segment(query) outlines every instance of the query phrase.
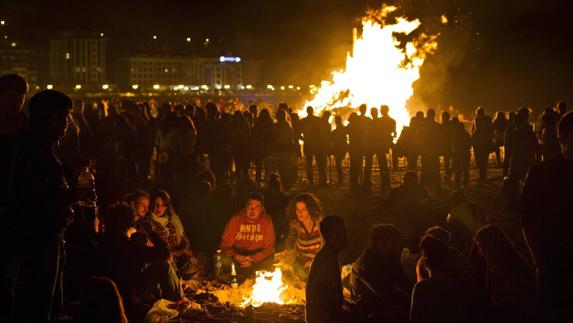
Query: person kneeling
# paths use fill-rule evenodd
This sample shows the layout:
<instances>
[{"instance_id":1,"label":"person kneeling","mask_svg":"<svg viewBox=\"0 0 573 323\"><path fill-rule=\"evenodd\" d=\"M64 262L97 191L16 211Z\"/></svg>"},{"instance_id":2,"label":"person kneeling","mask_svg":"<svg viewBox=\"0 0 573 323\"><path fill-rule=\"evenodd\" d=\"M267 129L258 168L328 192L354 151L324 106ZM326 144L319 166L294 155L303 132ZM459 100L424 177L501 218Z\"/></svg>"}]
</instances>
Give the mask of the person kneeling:
<instances>
[{"instance_id":1,"label":"person kneeling","mask_svg":"<svg viewBox=\"0 0 573 323\"><path fill-rule=\"evenodd\" d=\"M231 267L231 263L234 263L237 269L240 281L258 270L267 269L272 266L275 243L275 234L272 220L263 207L264 199L260 193L250 193L246 201L245 208L231 218L227 224L223 233L220 248L223 254L223 264L224 272L230 272Z\"/></svg>"}]
</instances>

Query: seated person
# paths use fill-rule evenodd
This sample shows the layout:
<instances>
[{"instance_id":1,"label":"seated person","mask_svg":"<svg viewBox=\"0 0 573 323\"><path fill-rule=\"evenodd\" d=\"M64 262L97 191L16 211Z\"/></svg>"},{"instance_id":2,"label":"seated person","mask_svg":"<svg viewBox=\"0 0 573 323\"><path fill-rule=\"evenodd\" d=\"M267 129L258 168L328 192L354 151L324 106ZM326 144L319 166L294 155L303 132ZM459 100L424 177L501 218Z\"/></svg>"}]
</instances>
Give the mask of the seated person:
<instances>
[{"instance_id":1,"label":"seated person","mask_svg":"<svg viewBox=\"0 0 573 323\"><path fill-rule=\"evenodd\" d=\"M343 308L343 293L341 277L341 271L338 257L341 251L347 247L347 241L346 228L343 219L337 216L327 216L320 223L320 230L325 243L313 260L309 273L306 285L306 322L311 323L342 322L351 322L347 313Z\"/></svg>"},{"instance_id":2,"label":"seated person","mask_svg":"<svg viewBox=\"0 0 573 323\"><path fill-rule=\"evenodd\" d=\"M149 237L154 247L147 246L135 241L130 238L134 231L133 212L126 204L116 204L104 215L105 231L101 237L97 252L98 258L98 274L110 278L116 283L129 311L133 312L140 304L151 304L159 298L163 298L174 301L181 300L184 296L179 280L176 274L168 263L170 252L166 245L156 233L150 232ZM157 285L161 285L161 295L153 295Z\"/></svg>"},{"instance_id":3,"label":"seated person","mask_svg":"<svg viewBox=\"0 0 573 323\"><path fill-rule=\"evenodd\" d=\"M400 263L401 253L400 233L393 224L380 224L373 227L370 234L370 241L367 248L353 265L350 277L350 287L352 300L357 306L358 311L371 320L375 321L385 318L393 322L403 322L407 321L409 303L412 284L406 275Z\"/></svg>"},{"instance_id":4,"label":"seated person","mask_svg":"<svg viewBox=\"0 0 573 323\"><path fill-rule=\"evenodd\" d=\"M127 203L133 210L135 226L137 232L132 235L132 239L140 240L144 244L148 242L148 237L147 239L148 232L152 231L148 215L150 202L150 194L143 190L139 189L129 193L124 197L123 202Z\"/></svg>"},{"instance_id":5,"label":"seated person","mask_svg":"<svg viewBox=\"0 0 573 323\"><path fill-rule=\"evenodd\" d=\"M272 266L275 243L275 234L272 220L263 207L265 201L261 193L252 193L247 196L245 208L240 211L229 220L224 230L219 248L223 254L223 272L230 272L231 268L231 263L235 263L238 275L242 279L258 270Z\"/></svg>"},{"instance_id":6,"label":"seated person","mask_svg":"<svg viewBox=\"0 0 573 323\"><path fill-rule=\"evenodd\" d=\"M159 235L159 236L168 247L172 256L172 263L175 267L178 273L183 279L188 280L197 272L198 267L198 263L196 259L189 248L188 241L184 231L183 226L181 221L173 209L171 199L168 193L162 190L156 190L151 197L151 213L148 220L150 229Z\"/></svg>"},{"instance_id":7,"label":"seated person","mask_svg":"<svg viewBox=\"0 0 573 323\"><path fill-rule=\"evenodd\" d=\"M473 266L469 258L460 251L450 245L451 235L447 230L439 226L434 226L425 231L424 236L431 236L442 241L448 245L448 259L442 268L442 270L446 272L452 276L461 277L469 284L475 284L475 274ZM421 256L418 260L416 268L417 283L425 279L429 278L429 271L424 261L424 257Z\"/></svg>"},{"instance_id":8,"label":"seated person","mask_svg":"<svg viewBox=\"0 0 573 323\"><path fill-rule=\"evenodd\" d=\"M447 218L448 224L453 237L453 245L455 246L461 251L468 254L472 243L472 239L479 229L485 225L486 223L485 213L482 207L475 203L468 200L463 192L458 190L452 193L451 198L453 206Z\"/></svg>"},{"instance_id":9,"label":"seated person","mask_svg":"<svg viewBox=\"0 0 573 323\"><path fill-rule=\"evenodd\" d=\"M322 241L319 227L319 223L323 215L323 211L317 198L312 193L301 193L294 198L290 203L288 209L289 216L291 219L289 227L289 234L286 241L286 249L292 251L296 254L295 263L296 272L305 276L308 274L312 261L322 246Z\"/></svg>"},{"instance_id":10,"label":"seated person","mask_svg":"<svg viewBox=\"0 0 573 323\"><path fill-rule=\"evenodd\" d=\"M476 294L475 289L465 283L461 278L452 276L443 270L448 260L448 247L446 243L431 236L426 236L422 241L420 247L424 258L424 262L429 270L429 278L421 281L416 284L412 293L412 297L409 322L413 323L422 322L475 322L479 321L480 314L476 311Z\"/></svg>"}]
</instances>

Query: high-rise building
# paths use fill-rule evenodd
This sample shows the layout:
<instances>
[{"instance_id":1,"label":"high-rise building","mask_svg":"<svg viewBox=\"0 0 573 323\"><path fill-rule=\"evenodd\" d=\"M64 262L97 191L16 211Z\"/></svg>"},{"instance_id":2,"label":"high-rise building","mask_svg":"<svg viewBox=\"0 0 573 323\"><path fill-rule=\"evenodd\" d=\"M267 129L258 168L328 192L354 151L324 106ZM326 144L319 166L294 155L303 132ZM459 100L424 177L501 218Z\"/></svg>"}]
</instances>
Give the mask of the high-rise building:
<instances>
[{"instance_id":1,"label":"high-rise building","mask_svg":"<svg viewBox=\"0 0 573 323\"><path fill-rule=\"evenodd\" d=\"M50 39L49 49L50 67L50 81L59 84L74 84L99 85L107 81L106 74L106 47L107 39L100 34L96 33L80 33L64 32Z\"/></svg>"},{"instance_id":2,"label":"high-rise building","mask_svg":"<svg viewBox=\"0 0 573 323\"><path fill-rule=\"evenodd\" d=\"M120 60L118 66L118 82L123 85L132 85L136 84L143 87L150 87L155 84L168 85L189 84L202 84L203 74L203 66L206 59L202 58L187 56L157 55L138 55L127 57Z\"/></svg>"}]
</instances>

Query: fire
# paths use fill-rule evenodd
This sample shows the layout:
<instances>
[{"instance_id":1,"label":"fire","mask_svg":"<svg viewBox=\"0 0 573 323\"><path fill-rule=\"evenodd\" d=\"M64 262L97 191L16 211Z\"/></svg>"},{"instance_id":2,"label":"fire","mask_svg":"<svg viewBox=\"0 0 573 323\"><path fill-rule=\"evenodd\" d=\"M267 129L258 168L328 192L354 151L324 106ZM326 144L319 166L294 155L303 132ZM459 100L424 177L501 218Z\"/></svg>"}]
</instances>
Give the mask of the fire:
<instances>
[{"instance_id":1,"label":"fire","mask_svg":"<svg viewBox=\"0 0 573 323\"><path fill-rule=\"evenodd\" d=\"M420 33L406 42L400 42L396 36L410 36L421 24L418 19L411 20L401 17L392 20L388 19L389 14L397 10L397 7L384 5L382 9L369 11L367 15L361 19L362 32L359 36L355 28L354 33L354 39L352 52L347 54L345 70L333 72L331 81L322 81L314 96L305 106L313 106L317 112L328 109L347 107L356 108L362 104L366 104L370 107L379 107L384 104L390 106L390 115L397 121L397 130L401 131L402 127L408 124L410 116L405 104L413 94L413 83L420 78L420 68L423 64L427 54L432 53L437 47L437 35L431 36ZM299 113L304 114L304 107Z\"/></svg>"},{"instance_id":2,"label":"fire","mask_svg":"<svg viewBox=\"0 0 573 323\"><path fill-rule=\"evenodd\" d=\"M257 307L265 303L270 303L285 304L283 294L288 287L283 282L281 269L277 267L274 272L260 271L256 275L255 283L252 287L252 292L250 296L245 298L242 306L246 306L250 305Z\"/></svg>"}]
</instances>

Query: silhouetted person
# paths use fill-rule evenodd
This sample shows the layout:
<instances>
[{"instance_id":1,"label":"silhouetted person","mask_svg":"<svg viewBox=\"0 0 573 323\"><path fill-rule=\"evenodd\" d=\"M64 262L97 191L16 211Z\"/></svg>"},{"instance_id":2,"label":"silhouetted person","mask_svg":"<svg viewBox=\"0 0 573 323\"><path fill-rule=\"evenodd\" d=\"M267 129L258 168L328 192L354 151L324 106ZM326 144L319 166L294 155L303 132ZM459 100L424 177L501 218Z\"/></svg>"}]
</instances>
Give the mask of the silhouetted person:
<instances>
[{"instance_id":1,"label":"silhouetted person","mask_svg":"<svg viewBox=\"0 0 573 323\"><path fill-rule=\"evenodd\" d=\"M278 249L284 247L284 243L287 237L288 229L287 208L289 201L286 195L284 194L280 176L276 174L271 174L268 184L268 188L264 193L265 208L272 220L274 225L276 238L276 250L281 251Z\"/></svg>"},{"instance_id":2,"label":"silhouetted person","mask_svg":"<svg viewBox=\"0 0 573 323\"><path fill-rule=\"evenodd\" d=\"M472 128L472 143L474 150L474 158L479 171L478 185L482 185L488 182L487 176L488 159L493 147L493 134L491 122L491 118L485 114L485 110L480 107L476 110L476 116Z\"/></svg>"},{"instance_id":3,"label":"silhouetted person","mask_svg":"<svg viewBox=\"0 0 573 323\"><path fill-rule=\"evenodd\" d=\"M327 216L320 223L320 230L325 243L313 260L306 285L306 322L310 323L343 322L347 321L348 317L343 309L343 298L340 266L338 257L340 252L347 247L347 241L346 228L342 218L335 216Z\"/></svg>"},{"instance_id":4,"label":"silhouetted person","mask_svg":"<svg viewBox=\"0 0 573 323\"><path fill-rule=\"evenodd\" d=\"M497 165L499 168L502 164L500 147L505 146L505 135L506 129L509 123L509 119L507 118L506 113L502 111L498 111L495 118L492 123L493 127L495 144L496 144L496 148L495 152L497 161Z\"/></svg>"},{"instance_id":5,"label":"silhouetted person","mask_svg":"<svg viewBox=\"0 0 573 323\"><path fill-rule=\"evenodd\" d=\"M568 107L566 103L562 101L559 101L556 105L556 109L559 113L560 117L562 117L567 113Z\"/></svg>"},{"instance_id":6,"label":"silhouetted person","mask_svg":"<svg viewBox=\"0 0 573 323\"><path fill-rule=\"evenodd\" d=\"M322 149L321 145L325 145L327 143L321 141L322 136L321 133L323 129L321 119L314 115L314 109L309 106L306 110L308 116L300 120L300 128L303 138L304 143L303 150L306 161L306 173L309 185L314 185L313 166L313 157L317 162L320 182L326 182L326 174L325 163L320 162L322 157L321 150Z\"/></svg>"},{"instance_id":7,"label":"silhouetted person","mask_svg":"<svg viewBox=\"0 0 573 323\"><path fill-rule=\"evenodd\" d=\"M16 252L17 243L16 238L17 203L13 198L14 190L12 178L14 177L16 169L15 159L27 128L27 119L22 111L28 88L27 82L20 76L13 74L9 74L0 77L0 217L4 219L4 227L6 231L0 237L0 248L2 256L0 260L0 274L3 278L0 288L0 321L11 322L14 318L15 297L14 292L17 273L10 269L17 263Z\"/></svg>"},{"instance_id":8,"label":"silhouetted person","mask_svg":"<svg viewBox=\"0 0 573 323\"><path fill-rule=\"evenodd\" d=\"M508 135L506 143L506 155L509 161L508 178L506 184L506 192L509 202L510 210L515 211L517 204L519 192L518 188L520 184L525 178L530 168L535 164L538 159L539 147L538 140L529 122L529 110L525 108L521 108L518 112L515 121L515 129Z\"/></svg>"},{"instance_id":9,"label":"silhouetted person","mask_svg":"<svg viewBox=\"0 0 573 323\"><path fill-rule=\"evenodd\" d=\"M458 118L454 117L450 123L450 139L449 137L452 160L452 165L455 182L455 187L459 188L462 183L467 188L469 184L469 168L471 153L470 151L471 147L471 137L465 129L463 123L459 122Z\"/></svg>"},{"instance_id":10,"label":"silhouetted person","mask_svg":"<svg viewBox=\"0 0 573 323\"><path fill-rule=\"evenodd\" d=\"M256 180L259 184L263 179L262 172L264 167L265 173L265 178L269 178L271 166L269 158L272 152L275 136L274 124L269 112L267 109L262 109L259 116L254 125L251 138L256 169Z\"/></svg>"},{"instance_id":11,"label":"silhouetted person","mask_svg":"<svg viewBox=\"0 0 573 323\"><path fill-rule=\"evenodd\" d=\"M287 110L283 107L277 111L276 116L275 132L274 139L275 139L274 146L274 155L279 173L283 183L287 187L289 187L296 183L296 156L294 147L294 133Z\"/></svg>"},{"instance_id":12,"label":"silhouetted person","mask_svg":"<svg viewBox=\"0 0 573 323\"><path fill-rule=\"evenodd\" d=\"M350 185L351 189L357 189L359 186L360 179L362 172L363 155L364 147L364 142L366 138L366 129L364 123L357 114L354 112L350 114L348 120L347 131L349 139L350 172Z\"/></svg>"},{"instance_id":13,"label":"silhouetted person","mask_svg":"<svg viewBox=\"0 0 573 323\"><path fill-rule=\"evenodd\" d=\"M531 168L524 187L519 208L519 212L523 225L523 230L534 264L538 290L546 307L544 319L549 322L573 319L573 309L570 305L570 292L573 288L573 278L571 274L571 265L573 261L573 236L571 232L572 223L571 210L571 201L573 201L573 191L570 186L573 181L573 113L568 113L562 117L558 127L558 137L562 147L562 153Z\"/></svg>"},{"instance_id":14,"label":"silhouetted person","mask_svg":"<svg viewBox=\"0 0 573 323\"><path fill-rule=\"evenodd\" d=\"M448 215L447 219L449 230L452 234L452 245L463 252L469 253L472 239L479 229L483 227L487 222L485 212L479 204L469 201L463 192L458 190L453 192L451 196L452 206Z\"/></svg>"},{"instance_id":15,"label":"silhouetted person","mask_svg":"<svg viewBox=\"0 0 573 323\"><path fill-rule=\"evenodd\" d=\"M102 277L91 277L82 284L79 305L76 313L73 318L73 322L82 323L103 323L107 322L114 323L128 323L125 311L123 301L116 284L108 278Z\"/></svg>"},{"instance_id":16,"label":"silhouetted person","mask_svg":"<svg viewBox=\"0 0 573 323\"><path fill-rule=\"evenodd\" d=\"M493 225L487 225L477 232L474 239L475 248L486 264L484 280L478 282L487 293L493 306L490 320L498 322L514 322L537 321L535 316L534 289L534 279L533 274L528 264L518 253L509 239L501 229Z\"/></svg>"},{"instance_id":17,"label":"silhouetted person","mask_svg":"<svg viewBox=\"0 0 573 323\"><path fill-rule=\"evenodd\" d=\"M431 236L425 236L421 243L420 247L426 266L429 271L429 278L416 283L412 293L412 297L409 322L413 323L424 322L480 322L479 317L476 313L475 291L460 277L453 276L445 269L448 264L449 257L448 248L446 243Z\"/></svg>"},{"instance_id":18,"label":"silhouetted person","mask_svg":"<svg viewBox=\"0 0 573 323\"><path fill-rule=\"evenodd\" d=\"M208 155L211 168L215 175L217 181L217 185L224 183L227 178L226 167L226 160L230 147L229 147L231 138L228 129L220 119L217 107L212 103L207 103L206 105L207 117L204 130L205 138L205 148Z\"/></svg>"},{"instance_id":19,"label":"silhouetted person","mask_svg":"<svg viewBox=\"0 0 573 323\"><path fill-rule=\"evenodd\" d=\"M542 155L544 160L546 160L561 152L561 147L558 140L557 135L557 125L561 116L557 112L551 108L547 108L544 112L542 116L541 133Z\"/></svg>"},{"instance_id":20,"label":"silhouetted person","mask_svg":"<svg viewBox=\"0 0 573 323\"><path fill-rule=\"evenodd\" d=\"M409 126L404 126L397 141L396 146L396 152L393 151L393 154L400 154L406 158L407 166L407 170L415 170L417 166L418 158L418 152L416 140L416 134L417 128L416 123L418 119L413 116L410 120Z\"/></svg>"},{"instance_id":21,"label":"silhouetted person","mask_svg":"<svg viewBox=\"0 0 573 323\"><path fill-rule=\"evenodd\" d=\"M335 129L331 133L331 140L332 152L334 156L337 174L337 183L342 185L343 181L343 176L342 163L345 158L348 151L348 139L347 130L342 121L342 118L339 116L335 116Z\"/></svg>"},{"instance_id":22,"label":"silhouetted person","mask_svg":"<svg viewBox=\"0 0 573 323\"><path fill-rule=\"evenodd\" d=\"M386 104L380 107L380 117L378 117L378 110L374 108L371 109L372 120L370 124L368 139L371 155L367 157L365 169L365 183L370 182L370 175L372 167L372 159L374 155L376 155L380 172L380 178L382 191L386 189L390 186L390 178L388 168L388 161L386 156L393 145L393 140L396 135L396 124L395 120L388 116L389 108Z\"/></svg>"},{"instance_id":23,"label":"silhouetted person","mask_svg":"<svg viewBox=\"0 0 573 323\"><path fill-rule=\"evenodd\" d=\"M435 110L431 109L428 109L425 120L419 124L416 134L416 141L419 146L421 155L422 167L421 180L422 184L434 190L438 188L440 183L439 160L439 152L440 148L439 144L440 132L440 125L435 120Z\"/></svg>"},{"instance_id":24,"label":"silhouetted person","mask_svg":"<svg viewBox=\"0 0 573 323\"><path fill-rule=\"evenodd\" d=\"M237 181L242 179L248 177L250 162L249 150L251 138L251 128L248 121L240 111L236 111L233 117L230 130L232 135L232 146L233 158L235 162L237 176L236 177Z\"/></svg>"},{"instance_id":25,"label":"silhouetted person","mask_svg":"<svg viewBox=\"0 0 573 323\"><path fill-rule=\"evenodd\" d=\"M445 182L450 184L453 171L453 164L450 146L450 140L452 137L452 125L451 116L449 112L445 111L441 113L441 121L440 150L440 155L444 157Z\"/></svg>"},{"instance_id":26,"label":"silhouetted person","mask_svg":"<svg viewBox=\"0 0 573 323\"><path fill-rule=\"evenodd\" d=\"M22 284L16 294L18 309L17 320L25 319L36 322L44 322L57 313L57 299L62 300L57 295L61 293L61 267L63 247L63 233L71 218L70 206L77 201L77 194L70 190L65 178L63 168L54 154L55 145L64 136L72 109L72 100L62 93L54 90L46 90L38 93L29 100L30 133L22 142L15 162L17 166L14 178L14 192L19 214L15 230L15 242L16 251L20 256L20 272ZM26 304L37 304L31 308Z\"/></svg>"},{"instance_id":27,"label":"silhouetted person","mask_svg":"<svg viewBox=\"0 0 573 323\"><path fill-rule=\"evenodd\" d=\"M401 252L400 233L393 224L379 224L371 228L369 246L364 250L352 267L350 278L350 287L352 300L357 306L362 315L368 317L371 321L386 320L390 322L406 322L412 286L403 269L400 262Z\"/></svg>"}]
</instances>

